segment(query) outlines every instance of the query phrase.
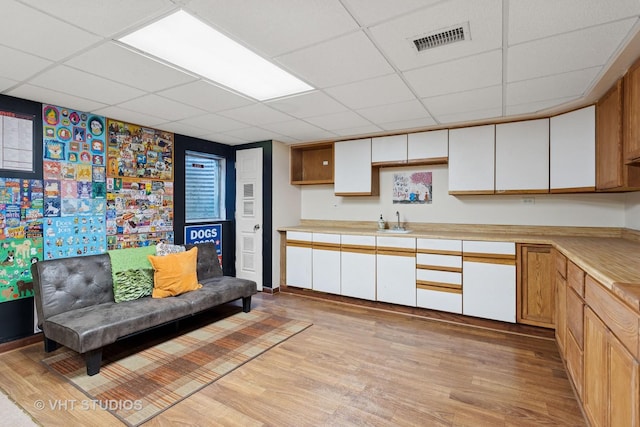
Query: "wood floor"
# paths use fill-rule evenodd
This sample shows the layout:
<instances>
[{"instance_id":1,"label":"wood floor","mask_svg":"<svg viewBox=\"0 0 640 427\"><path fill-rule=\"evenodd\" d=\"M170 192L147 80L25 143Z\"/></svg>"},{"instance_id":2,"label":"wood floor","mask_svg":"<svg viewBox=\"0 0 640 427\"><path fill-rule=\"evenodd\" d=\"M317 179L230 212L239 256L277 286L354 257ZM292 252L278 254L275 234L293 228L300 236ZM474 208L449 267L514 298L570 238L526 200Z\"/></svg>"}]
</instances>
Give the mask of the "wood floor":
<instances>
[{"instance_id":1,"label":"wood floor","mask_svg":"<svg viewBox=\"0 0 640 427\"><path fill-rule=\"evenodd\" d=\"M149 421L143 426L363 426L586 426L553 340L438 321L286 293L272 295L261 293L254 297L253 309L313 322L313 326L246 364ZM119 426L118 419L102 409L86 410L79 408L37 410L35 403L38 399L81 402L86 396L40 364L43 354L42 343L0 354L0 387L42 426Z\"/></svg>"}]
</instances>

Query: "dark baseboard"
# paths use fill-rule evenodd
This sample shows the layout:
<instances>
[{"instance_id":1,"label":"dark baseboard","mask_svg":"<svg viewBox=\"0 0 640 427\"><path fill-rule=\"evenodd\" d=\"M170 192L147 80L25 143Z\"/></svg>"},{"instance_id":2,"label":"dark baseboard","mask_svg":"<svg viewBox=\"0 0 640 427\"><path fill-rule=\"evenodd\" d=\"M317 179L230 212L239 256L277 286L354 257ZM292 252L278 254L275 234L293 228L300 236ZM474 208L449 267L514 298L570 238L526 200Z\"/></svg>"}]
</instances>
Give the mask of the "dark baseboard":
<instances>
[{"instance_id":1,"label":"dark baseboard","mask_svg":"<svg viewBox=\"0 0 640 427\"><path fill-rule=\"evenodd\" d=\"M274 288L267 287L263 287L262 292L264 293L271 294L275 294L280 292L280 287Z\"/></svg>"},{"instance_id":2,"label":"dark baseboard","mask_svg":"<svg viewBox=\"0 0 640 427\"><path fill-rule=\"evenodd\" d=\"M27 346L42 341L43 339L42 333L38 333L31 336L15 340L0 344L0 354L19 348Z\"/></svg>"}]
</instances>

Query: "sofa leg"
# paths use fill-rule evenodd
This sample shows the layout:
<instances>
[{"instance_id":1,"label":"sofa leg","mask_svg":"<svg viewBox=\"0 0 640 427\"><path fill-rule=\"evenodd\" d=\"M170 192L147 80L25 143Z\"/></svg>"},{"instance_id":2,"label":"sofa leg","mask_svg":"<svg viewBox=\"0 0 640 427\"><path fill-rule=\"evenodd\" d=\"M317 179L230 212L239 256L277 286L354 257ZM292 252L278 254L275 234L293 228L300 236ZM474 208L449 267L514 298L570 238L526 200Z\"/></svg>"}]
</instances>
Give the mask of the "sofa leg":
<instances>
[{"instance_id":1,"label":"sofa leg","mask_svg":"<svg viewBox=\"0 0 640 427\"><path fill-rule=\"evenodd\" d=\"M89 351L90 352L85 353L85 358L87 375L90 376L96 375L100 371L102 358L102 348L97 349Z\"/></svg>"},{"instance_id":2,"label":"sofa leg","mask_svg":"<svg viewBox=\"0 0 640 427\"><path fill-rule=\"evenodd\" d=\"M249 297L243 297L242 300L243 308L243 312L247 313L250 312L251 308L251 296L247 296Z\"/></svg>"},{"instance_id":3,"label":"sofa leg","mask_svg":"<svg viewBox=\"0 0 640 427\"><path fill-rule=\"evenodd\" d=\"M55 350L59 347L58 343L50 339L45 337L44 340L44 349L46 353L47 353L51 352Z\"/></svg>"}]
</instances>

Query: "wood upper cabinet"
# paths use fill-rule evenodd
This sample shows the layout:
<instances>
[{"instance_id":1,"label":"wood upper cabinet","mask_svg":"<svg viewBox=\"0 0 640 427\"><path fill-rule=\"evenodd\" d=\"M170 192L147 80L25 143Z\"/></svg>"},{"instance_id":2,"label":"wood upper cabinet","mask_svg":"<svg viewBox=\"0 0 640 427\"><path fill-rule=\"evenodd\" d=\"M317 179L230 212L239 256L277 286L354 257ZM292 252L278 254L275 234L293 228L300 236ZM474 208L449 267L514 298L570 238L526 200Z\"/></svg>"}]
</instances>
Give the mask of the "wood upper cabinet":
<instances>
[{"instance_id":1,"label":"wood upper cabinet","mask_svg":"<svg viewBox=\"0 0 640 427\"><path fill-rule=\"evenodd\" d=\"M495 146L495 187L496 193L549 193L549 118L500 124L496 125Z\"/></svg>"},{"instance_id":2,"label":"wood upper cabinet","mask_svg":"<svg viewBox=\"0 0 640 427\"><path fill-rule=\"evenodd\" d=\"M379 195L379 174L377 168L372 168L371 161L371 138L362 139L336 142L334 144L335 167L334 174L334 191L336 195Z\"/></svg>"},{"instance_id":3,"label":"wood upper cabinet","mask_svg":"<svg viewBox=\"0 0 640 427\"><path fill-rule=\"evenodd\" d=\"M551 249L551 245L517 244L517 304L517 322L554 329L555 323L555 316L556 296L554 274L555 273Z\"/></svg>"},{"instance_id":4,"label":"wood upper cabinet","mask_svg":"<svg viewBox=\"0 0 640 427\"><path fill-rule=\"evenodd\" d=\"M623 113L624 133L623 137L625 142L624 153L625 163L631 163L640 164L640 59L627 71L623 79L624 94L623 101Z\"/></svg>"},{"instance_id":5,"label":"wood upper cabinet","mask_svg":"<svg viewBox=\"0 0 640 427\"><path fill-rule=\"evenodd\" d=\"M387 165L389 166L407 164L407 134L396 135L372 138L371 143L371 164L375 166Z\"/></svg>"},{"instance_id":6,"label":"wood upper cabinet","mask_svg":"<svg viewBox=\"0 0 640 427\"><path fill-rule=\"evenodd\" d=\"M290 147L290 182L294 185L323 184L330 184L334 182L334 161L333 142L320 144L309 144L295 145Z\"/></svg>"},{"instance_id":7,"label":"wood upper cabinet","mask_svg":"<svg viewBox=\"0 0 640 427\"><path fill-rule=\"evenodd\" d=\"M595 191L596 184L595 175L596 164L595 159L595 105L555 116L550 118L550 191L555 193L574 192L590 192Z\"/></svg>"},{"instance_id":8,"label":"wood upper cabinet","mask_svg":"<svg viewBox=\"0 0 640 427\"><path fill-rule=\"evenodd\" d=\"M627 138L623 138L623 130L630 126L625 126L625 111L623 107L624 89L623 80L621 79L596 103L596 186L598 191L626 191L640 188L640 167L625 165L625 157L626 147L632 136L629 131Z\"/></svg>"},{"instance_id":9,"label":"wood upper cabinet","mask_svg":"<svg viewBox=\"0 0 640 427\"><path fill-rule=\"evenodd\" d=\"M407 162L410 164L446 164L448 161L448 129L414 133L408 134L407 149Z\"/></svg>"},{"instance_id":10,"label":"wood upper cabinet","mask_svg":"<svg viewBox=\"0 0 640 427\"><path fill-rule=\"evenodd\" d=\"M472 127L453 129L449 130L449 194L494 194L495 184L494 180L495 168L495 125L485 125Z\"/></svg>"}]
</instances>

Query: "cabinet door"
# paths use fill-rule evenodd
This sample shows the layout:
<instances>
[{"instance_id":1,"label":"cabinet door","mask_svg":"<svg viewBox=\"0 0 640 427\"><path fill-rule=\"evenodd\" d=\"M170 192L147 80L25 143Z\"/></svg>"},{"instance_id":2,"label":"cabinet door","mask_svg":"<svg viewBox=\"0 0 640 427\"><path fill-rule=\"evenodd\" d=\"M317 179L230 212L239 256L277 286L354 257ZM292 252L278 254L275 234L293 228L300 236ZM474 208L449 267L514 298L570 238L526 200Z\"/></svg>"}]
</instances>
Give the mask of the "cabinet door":
<instances>
[{"instance_id":1,"label":"cabinet door","mask_svg":"<svg viewBox=\"0 0 640 427\"><path fill-rule=\"evenodd\" d=\"M550 118L550 186L551 192L586 192L595 191L595 106L591 106Z\"/></svg>"},{"instance_id":2,"label":"cabinet door","mask_svg":"<svg viewBox=\"0 0 640 427\"><path fill-rule=\"evenodd\" d=\"M613 334L609 331L608 338L609 362L609 426L640 426L640 370L639 363L625 348Z\"/></svg>"},{"instance_id":3,"label":"cabinet door","mask_svg":"<svg viewBox=\"0 0 640 427\"><path fill-rule=\"evenodd\" d=\"M372 144L372 154L371 159L372 165L384 165L405 164L407 161L407 134L397 135L373 138L371 142Z\"/></svg>"},{"instance_id":4,"label":"cabinet door","mask_svg":"<svg viewBox=\"0 0 640 427\"><path fill-rule=\"evenodd\" d=\"M286 237L286 285L291 286L311 289L312 285L312 234L305 232L294 232L288 231Z\"/></svg>"},{"instance_id":5,"label":"cabinet door","mask_svg":"<svg viewBox=\"0 0 640 427\"><path fill-rule=\"evenodd\" d=\"M480 126L455 129L449 130L449 194L494 194L495 144L495 125Z\"/></svg>"},{"instance_id":6,"label":"cabinet door","mask_svg":"<svg viewBox=\"0 0 640 427\"><path fill-rule=\"evenodd\" d=\"M548 193L549 189L549 119L540 119L538 120L522 121L496 125L495 156L495 189L497 193L507 192L516 193L520 192L531 193Z\"/></svg>"},{"instance_id":7,"label":"cabinet door","mask_svg":"<svg viewBox=\"0 0 640 427\"><path fill-rule=\"evenodd\" d=\"M334 143L334 163L335 167L334 174L334 191L336 195L378 195L378 182L377 178L378 174L374 174L371 165L371 138L358 140L342 141Z\"/></svg>"},{"instance_id":8,"label":"cabinet door","mask_svg":"<svg viewBox=\"0 0 640 427\"><path fill-rule=\"evenodd\" d=\"M597 163L596 172L596 186L598 190L614 189L623 185L623 168L622 119L622 82L620 79L608 93L603 96L598 102L596 106L596 159Z\"/></svg>"},{"instance_id":9,"label":"cabinet door","mask_svg":"<svg viewBox=\"0 0 640 427\"><path fill-rule=\"evenodd\" d=\"M340 294L341 290L341 267L340 244L340 235L319 233L313 233L312 272L312 285L313 289L318 291L336 294Z\"/></svg>"},{"instance_id":10,"label":"cabinet door","mask_svg":"<svg viewBox=\"0 0 640 427\"><path fill-rule=\"evenodd\" d=\"M376 256L377 272L377 300L385 302L416 307L416 262L415 255L398 253L399 254L382 254L378 253Z\"/></svg>"},{"instance_id":11,"label":"cabinet door","mask_svg":"<svg viewBox=\"0 0 640 427\"><path fill-rule=\"evenodd\" d=\"M593 426L607 426L607 420L608 383L607 338L607 329L603 322L589 309L585 310L584 329L585 336L584 365L584 383L583 402L585 411L590 421Z\"/></svg>"},{"instance_id":12,"label":"cabinet door","mask_svg":"<svg viewBox=\"0 0 640 427\"><path fill-rule=\"evenodd\" d=\"M555 303L556 293L553 278L554 268L551 252L551 245L518 245L518 277L519 301L518 322L544 327L553 328L555 321Z\"/></svg>"},{"instance_id":13,"label":"cabinet door","mask_svg":"<svg viewBox=\"0 0 640 427\"><path fill-rule=\"evenodd\" d=\"M561 355L566 359L566 324L567 312L566 307L567 285L566 280L560 273L556 271L555 283L556 289L556 315L555 336Z\"/></svg>"},{"instance_id":14,"label":"cabinet door","mask_svg":"<svg viewBox=\"0 0 640 427\"><path fill-rule=\"evenodd\" d=\"M409 134L407 144L407 157L408 163L438 164L443 163L447 163L448 159L448 129L423 132Z\"/></svg>"},{"instance_id":15,"label":"cabinet door","mask_svg":"<svg viewBox=\"0 0 640 427\"><path fill-rule=\"evenodd\" d=\"M623 112L624 133L623 137L624 143L624 157L626 162L640 159L640 59L625 74L623 83L624 89Z\"/></svg>"},{"instance_id":16,"label":"cabinet door","mask_svg":"<svg viewBox=\"0 0 640 427\"><path fill-rule=\"evenodd\" d=\"M375 236L365 236L343 235L341 245L341 295L374 301L376 298L376 269Z\"/></svg>"}]
</instances>

